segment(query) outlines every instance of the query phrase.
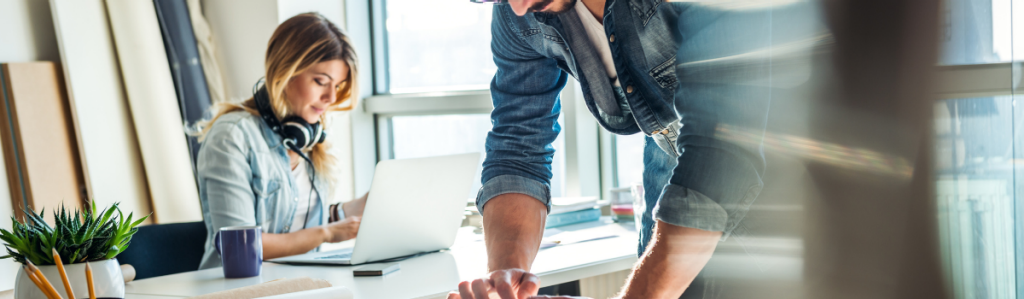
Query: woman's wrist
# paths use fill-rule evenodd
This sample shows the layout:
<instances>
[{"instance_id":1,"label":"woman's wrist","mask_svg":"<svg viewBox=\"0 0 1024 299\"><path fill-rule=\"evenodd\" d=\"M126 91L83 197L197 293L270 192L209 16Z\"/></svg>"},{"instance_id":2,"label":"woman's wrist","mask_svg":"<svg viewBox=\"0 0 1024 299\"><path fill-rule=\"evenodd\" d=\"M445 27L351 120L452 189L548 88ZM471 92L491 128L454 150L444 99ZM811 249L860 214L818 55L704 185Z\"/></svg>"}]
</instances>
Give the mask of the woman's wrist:
<instances>
[{"instance_id":1,"label":"woman's wrist","mask_svg":"<svg viewBox=\"0 0 1024 299\"><path fill-rule=\"evenodd\" d=\"M350 211L345 210L350 207L347 205L349 202L338 203L339 207L338 208L341 213L346 216L351 214Z\"/></svg>"},{"instance_id":2,"label":"woman's wrist","mask_svg":"<svg viewBox=\"0 0 1024 299\"><path fill-rule=\"evenodd\" d=\"M332 240L333 236L331 231L326 224L322 226L319 226L319 227L321 234L321 244L324 243L328 243Z\"/></svg>"}]
</instances>

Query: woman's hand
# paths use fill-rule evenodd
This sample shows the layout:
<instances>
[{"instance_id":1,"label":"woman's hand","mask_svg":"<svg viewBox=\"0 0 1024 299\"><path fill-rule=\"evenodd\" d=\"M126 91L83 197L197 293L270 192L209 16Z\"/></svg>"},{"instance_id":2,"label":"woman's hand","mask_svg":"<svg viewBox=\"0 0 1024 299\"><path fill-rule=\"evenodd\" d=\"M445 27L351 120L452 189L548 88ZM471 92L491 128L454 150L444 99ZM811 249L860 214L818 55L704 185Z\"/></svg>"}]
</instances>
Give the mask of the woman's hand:
<instances>
[{"instance_id":1,"label":"woman's hand","mask_svg":"<svg viewBox=\"0 0 1024 299\"><path fill-rule=\"evenodd\" d=\"M339 221L327 224L324 228L326 232L324 242L329 243L336 243L355 238L357 235L362 216L351 216Z\"/></svg>"},{"instance_id":2,"label":"woman's hand","mask_svg":"<svg viewBox=\"0 0 1024 299\"><path fill-rule=\"evenodd\" d=\"M362 216L364 211L366 202L368 196L368 192L361 197L348 202L343 203L341 207L346 217L355 216Z\"/></svg>"}]
</instances>

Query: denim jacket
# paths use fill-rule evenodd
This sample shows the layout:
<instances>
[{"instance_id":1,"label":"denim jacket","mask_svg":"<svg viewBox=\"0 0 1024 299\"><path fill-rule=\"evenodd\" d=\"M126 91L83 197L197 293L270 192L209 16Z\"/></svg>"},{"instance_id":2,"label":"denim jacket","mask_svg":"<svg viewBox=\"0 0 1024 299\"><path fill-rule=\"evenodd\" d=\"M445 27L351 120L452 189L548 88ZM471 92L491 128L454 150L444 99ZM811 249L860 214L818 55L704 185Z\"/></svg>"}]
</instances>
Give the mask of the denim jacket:
<instances>
[{"instance_id":1,"label":"denim jacket","mask_svg":"<svg viewBox=\"0 0 1024 299\"><path fill-rule=\"evenodd\" d=\"M693 74L680 59L693 62L692 58L709 59L742 53L766 39L758 38L756 43L740 41L738 47L728 43L736 40L721 35L738 29L738 23L715 23L724 12L693 6L665 4L663 0L607 0L603 22L624 97L617 97L597 52L592 45L575 10L558 14L529 13L519 18L508 5L495 5L492 22L492 52L498 69L490 86L494 108L491 117L493 127L486 140L487 155L482 176L483 185L478 193L477 206L482 212L487 201L496 196L508 193L526 194L550 205L551 162L554 150L551 145L561 130L557 122L560 111L559 94L570 74L579 81L586 105L602 127L615 134L643 133L653 139L661 149L678 160L670 182L661 190L646 190L661 194L654 216L663 221L680 226L723 232L723 240L734 229L760 191L765 164L759 141L746 146L716 138L716 130L729 125L751 130L756 135L763 134L767 111L767 96L750 94L754 89L713 82L681 81L677 73ZM736 99L721 96L727 94L743 95Z\"/></svg>"},{"instance_id":2,"label":"denim jacket","mask_svg":"<svg viewBox=\"0 0 1024 299\"><path fill-rule=\"evenodd\" d=\"M281 137L275 133L260 118L245 111L225 113L214 122L201 145L197 161L198 182L202 209L208 235L200 269L219 267L221 263L220 257L215 248L215 234L223 227L261 225L263 233L286 233L290 231L299 200L308 200L309 194L298 194L298 188L291 174L289 158ZM323 199L330 198L328 184L318 176L314 183L322 198L312 204L311 214L320 217L310 217L305 227L314 227L325 223L328 218Z\"/></svg>"}]
</instances>

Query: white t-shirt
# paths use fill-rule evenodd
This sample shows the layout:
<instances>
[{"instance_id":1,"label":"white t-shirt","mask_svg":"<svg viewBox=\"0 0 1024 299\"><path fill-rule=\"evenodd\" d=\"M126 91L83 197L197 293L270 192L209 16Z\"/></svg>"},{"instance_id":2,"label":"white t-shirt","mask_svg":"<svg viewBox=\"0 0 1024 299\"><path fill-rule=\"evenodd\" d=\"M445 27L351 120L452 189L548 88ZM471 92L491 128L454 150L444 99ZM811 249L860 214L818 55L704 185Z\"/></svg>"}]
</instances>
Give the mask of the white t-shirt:
<instances>
[{"instance_id":1,"label":"white t-shirt","mask_svg":"<svg viewBox=\"0 0 1024 299\"><path fill-rule=\"evenodd\" d=\"M296 182L298 189L298 196L299 200L297 204L296 212L289 232L294 232L303 229L309 209L309 205L319 200L319 194L313 192L310 198L310 193L312 186L310 183L310 179L305 160L300 159L298 165L292 171L292 177ZM340 205L336 210L337 219L344 219L345 215Z\"/></svg>"},{"instance_id":2,"label":"white t-shirt","mask_svg":"<svg viewBox=\"0 0 1024 299\"><path fill-rule=\"evenodd\" d=\"M609 78L614 80L614 86L621 86L617 77L617 73L610 49L608 37L604 27L601 22L591 13L582 1L576 1L575 8L591 42L599 53Z\"/></svg>"},{"instance_id":3,"label":"white t-shirt","mask_svg":"<svg viewBox=\"0 0 1024 299\"><path fill-rule=\"evenodd\" d=\"M295 181L298 188L298 192L297 197L298 199L296 211L291 227L290 232L301 230L306 222L307 214L312 203L318 200L318 194L315 192L311 192L312 187L305 160L300 159L298 165L291 172L292 176Z\"/></svg>"}]
</instances>

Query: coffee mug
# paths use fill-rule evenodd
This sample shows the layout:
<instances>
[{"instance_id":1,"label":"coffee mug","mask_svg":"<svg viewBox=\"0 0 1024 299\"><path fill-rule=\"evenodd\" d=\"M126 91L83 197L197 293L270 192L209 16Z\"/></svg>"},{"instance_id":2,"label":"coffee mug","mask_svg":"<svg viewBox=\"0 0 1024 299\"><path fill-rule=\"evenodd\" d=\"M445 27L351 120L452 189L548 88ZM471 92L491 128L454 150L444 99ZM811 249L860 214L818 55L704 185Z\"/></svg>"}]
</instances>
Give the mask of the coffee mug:
<instances>
[{"instance_id":1,"label":"coffee mug","mask_svg":"<svg viewBox=\"0 0 1024 299\"><path fill-rule=\"evenodd\" d=\"M217 248L222 260L223 270L225 278L240 278L260 276L263 257L261 236L262 230L260 226L235 226L221 228L215 241Z\"/></svg>"}]
</instances>

